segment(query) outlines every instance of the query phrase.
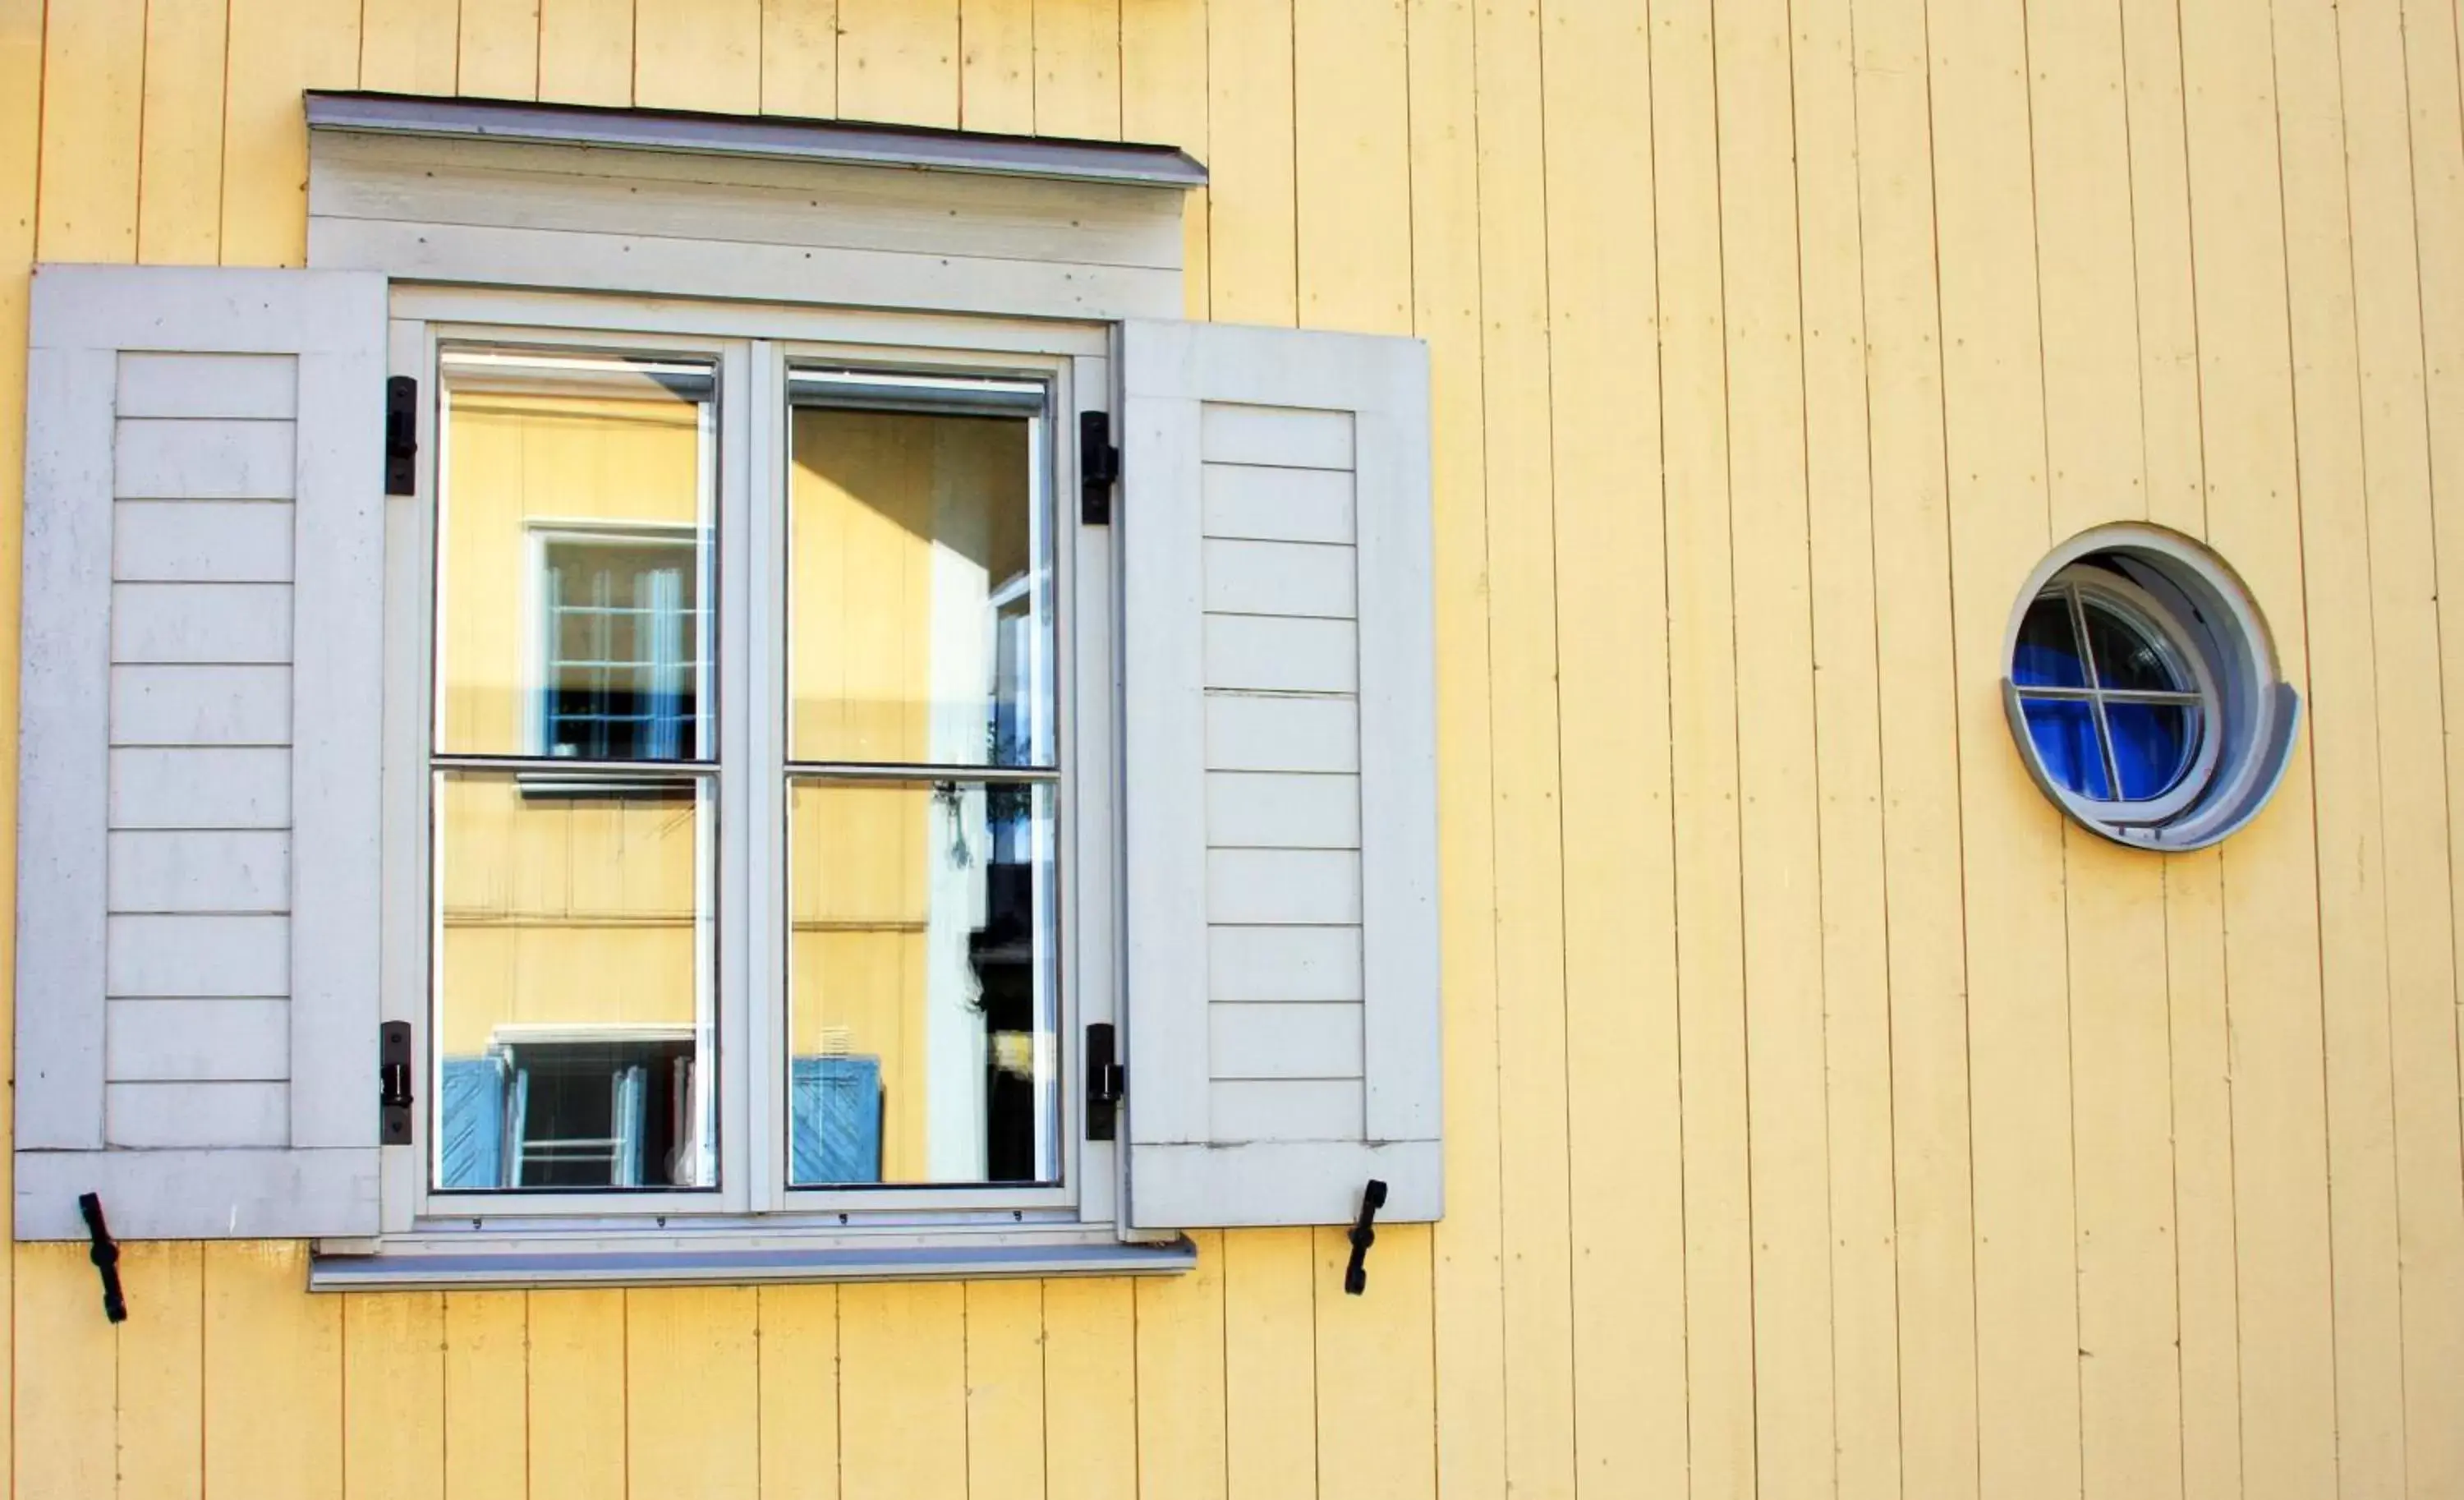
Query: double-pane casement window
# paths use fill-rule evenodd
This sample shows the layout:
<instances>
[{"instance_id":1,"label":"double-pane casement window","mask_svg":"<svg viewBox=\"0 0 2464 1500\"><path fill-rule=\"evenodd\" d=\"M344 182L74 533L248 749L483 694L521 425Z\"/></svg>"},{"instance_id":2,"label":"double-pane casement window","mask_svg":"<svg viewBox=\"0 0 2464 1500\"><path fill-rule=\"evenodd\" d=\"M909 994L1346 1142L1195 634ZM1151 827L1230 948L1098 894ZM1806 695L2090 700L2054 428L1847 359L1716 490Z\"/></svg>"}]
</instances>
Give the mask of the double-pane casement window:
<instances>
[{"instance_id":1,"label":"double-pane casement window","mask_svg":"<svg viewBox=\"0 0 2464 1500\"><path fill-rule=\"evenodd\" d=\"M1062 1146L1057 821L1063 808L1055 615L1052 410L1063 364L860 363L772 342L561 347L552 334L482 340L432 327L437 401L429 805L432 1004L426 1194L488 1214L536 1195L531 1212L655 1198L664 1213L793 1208L810 1190L1017 1185L1045 1206L1070 1187Z\"/></svg>"}]
</instances>

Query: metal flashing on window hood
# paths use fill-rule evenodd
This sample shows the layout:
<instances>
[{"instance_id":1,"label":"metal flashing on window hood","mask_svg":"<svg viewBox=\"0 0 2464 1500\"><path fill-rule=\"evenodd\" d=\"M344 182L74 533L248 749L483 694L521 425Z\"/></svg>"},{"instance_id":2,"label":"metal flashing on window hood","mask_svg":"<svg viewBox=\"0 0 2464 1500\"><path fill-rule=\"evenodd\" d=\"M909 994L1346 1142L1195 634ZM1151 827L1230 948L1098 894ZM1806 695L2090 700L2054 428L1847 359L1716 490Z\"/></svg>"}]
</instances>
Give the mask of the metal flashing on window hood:
<instances>
[{"instance_id":1,"label":"metal flashing on window hood","mask_svg":"<svg viewBox=\"0 0 2464 1500\"><path fill-rule=\"evenodd\" d=\"M1186 1236L1159 1245L1123 1243L1107 1236L1067 1241L1047 1237L986 1243L869 1245L854 1239L799 1247L775 1236L759 1246L732 1246L662 1244L631 1247L613 1235L594 1246L528 1243L449 1245L441 1237L363 1254L332 1253L321 1245L311 1257L310 1290L528 1289L583 1286L733 1285L791 1282L989 1279L1177 1274L1195 1268L1198 1251Z\"/></svg>"},{"instance_id":2,"label":"metal flashing on window hood","mask_svg":"<svg viewBox=\"0 0 2464 1500\"><path fill-rule=\"evenodd\" d=\"M307 123L314 129L805 160L862 165L946 170L1185 189L1206 185L1207 169L1188 154L1169 145L1027 137L886 124L492 100L468 100L363 92L309 92L306 96Z\"/></svg>"}]
</instances>

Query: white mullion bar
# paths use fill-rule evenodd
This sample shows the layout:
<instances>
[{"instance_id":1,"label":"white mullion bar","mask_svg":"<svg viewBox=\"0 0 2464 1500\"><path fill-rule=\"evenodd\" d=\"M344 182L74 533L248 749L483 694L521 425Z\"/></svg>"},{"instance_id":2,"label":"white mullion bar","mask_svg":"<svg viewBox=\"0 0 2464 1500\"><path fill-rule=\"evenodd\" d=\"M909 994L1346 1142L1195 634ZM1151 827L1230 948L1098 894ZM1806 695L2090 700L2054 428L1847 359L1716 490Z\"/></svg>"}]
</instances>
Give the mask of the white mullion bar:
<instances>
[{"instance_id":1,"label":"white mullion bar","mask_svg":"<svg viewBox=\"0 0 2464 1500\"><path fill-rule=\"evenodd\" d=\"M786 1173L788 1025L783 980L786 938L781 764L785 678L782 664L785 646L783 518L786 482L781 363L774 343L759 340L751 345L744 399L747 437L742 524L748 559L736 590L748 622L737 659L744 664L745 685L736 696L743 707L746 750L738 764L744 812L738 837L748 876L741 929L746 936L743 979L749 1019L738 1048L748 1059L743 1086L745 1189L753 1212L770 1212L781 1206Z\"/></svg>"},{"instance_id":2,"label":"white mullion bar","mask_svg":"<svg viewBox=\"0 0 2464 1500\"><path fill-rule=\"evenodd\" d=\"M716 1073L719 1090L717 1160L721 1202L730 1211L743 1211L751 1202L749 1088L757 1050L749 982L751 943L744 916L752 908L750 870L756 839L748 805L749 733L755 708L745 643L753 639L754 616L749 518L752 465L748 417L756 397L748 348L735 343L722 353L716 418L717 639L699 642L704 662L716 664L718 780L716 933Z\"/></svg>"}]
</instances>

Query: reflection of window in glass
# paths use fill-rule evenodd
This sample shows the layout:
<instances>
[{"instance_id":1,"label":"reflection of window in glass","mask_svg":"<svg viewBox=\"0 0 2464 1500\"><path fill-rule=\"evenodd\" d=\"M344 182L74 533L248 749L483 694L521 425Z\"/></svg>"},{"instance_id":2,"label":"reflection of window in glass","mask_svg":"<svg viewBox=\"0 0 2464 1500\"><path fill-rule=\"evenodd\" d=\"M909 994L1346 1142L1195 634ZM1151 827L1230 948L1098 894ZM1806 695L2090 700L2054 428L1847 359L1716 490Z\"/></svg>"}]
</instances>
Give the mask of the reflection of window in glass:
<instances>
[{"instance_id":1,"label":"reflection of window in glass","mask_svg":"<svg viewBox=\"0 0 2464 1500\"><path fill-rule=\"evenodd\" d=\"M611 533L604 535L549 534L541 537L540 594L544 651L540 714L540 753L591 760L678 760L696 741L697 705L694 691L701 631L693 540L654 535Z\"/></svg>"},{"instance_id":2,"label":"reflection of window in glass","mask_svg":"<svg viewBox=\"0 0 2464 1500\"><path fill-rule=\"evenodd\" d=\"M558 755L581 759L707 760L716 746L706 691L714 552L715 378L712 366L693 362L449 348L441 358L445 391L437 556L437 751L452 756Z\"/></svg>"},{"instance_id":3,"label":"reflection of window in glass","mask_svg":"<svg viewBox=\"0 0 2464 1500\"><path fill-rule=\"evenodd\" d=\"M1056 1046L1053 695L1049 542L1044 485L1044 390L1040 383L800 370L791 373L789 514L789 1158L791 1185L1051 1181L1059 1175Z\"/></svg>"},{"instance_id":4,"label":"reflection of window in glass","mask_svg":"<svg viewBox=\"0 0 2464 1500\"><path fill-rule=\"evenodd\" d=\"M647 1035L602 1035L585 1026L566 1033L508 1030L481 1057L448 1060L444 1079L448 1114L456 1129L443 1142L438 1183L447 1189L631 1187L691 1185L696 1175L696 1084L693 1041L689 1027L641 1028Z\"/></svg>"},{"instance_id":5,"label":"reflection of window in glass","mask_svg":"<svg viewBox=\"0 0 2464 1500\"><path fill-rule=\"evenodd\" d=\"M458 347L444 352L435 618L437 715L432 773L434 1185L440 1189L650 1190L716 1187L715 738L707 689L715 543L715 369L706 362Z\"/></svg>"}]
</instances>

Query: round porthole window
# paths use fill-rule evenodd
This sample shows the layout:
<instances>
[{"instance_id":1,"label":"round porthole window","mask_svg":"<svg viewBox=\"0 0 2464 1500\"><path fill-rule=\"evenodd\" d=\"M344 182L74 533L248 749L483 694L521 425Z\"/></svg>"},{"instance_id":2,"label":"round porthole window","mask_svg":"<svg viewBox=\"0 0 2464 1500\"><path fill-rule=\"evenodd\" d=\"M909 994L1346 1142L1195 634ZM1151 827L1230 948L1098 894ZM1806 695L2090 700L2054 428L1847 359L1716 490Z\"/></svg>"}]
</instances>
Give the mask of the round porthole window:
<instances>
[{"instance_id":1,"label":"round porthole window","mask_svg":"<svg viewBox=\"0 0 2464 1500\"><path fill-rule=\"evenodd\" d=\"M2267 630L2247 590L2220 560L2188 538L2151 526L2100 527L2061 546L2031 577L2014 612L2007 650L2006 706L2020 754L2039 786L2075 820L2104 837L2138 847L2181 850L2212 844L2250 821L2281 779L2299 718L2299 695L2280 678Z\"/></svg>"}]
</instances>

